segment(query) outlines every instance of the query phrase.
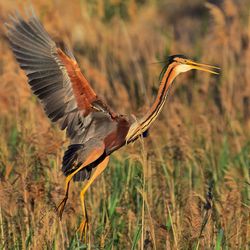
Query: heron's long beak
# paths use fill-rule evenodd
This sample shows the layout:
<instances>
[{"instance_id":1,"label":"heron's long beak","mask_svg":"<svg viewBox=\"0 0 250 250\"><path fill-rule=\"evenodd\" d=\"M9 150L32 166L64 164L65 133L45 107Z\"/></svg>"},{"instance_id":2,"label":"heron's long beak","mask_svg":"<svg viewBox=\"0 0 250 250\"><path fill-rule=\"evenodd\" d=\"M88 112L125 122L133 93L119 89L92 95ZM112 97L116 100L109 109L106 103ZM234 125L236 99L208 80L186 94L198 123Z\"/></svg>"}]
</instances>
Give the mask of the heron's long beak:
<instances>
[{"instance_id":1,"label":"heron's long beak","mask_svg":"<svg viewBox=\"0 0 250 250\"><path fill-rule=\"evenodd\" d=\"M202 71L208 72L214 74L219 74L219 72L217 72L210 69L214 69L219 70L220 68L218 67L205 64L197 63L193 61L189 60L188 59L188 63L187 61L188 65L192 68L191 69L201 70Z\"/></svg>"}]
</instances>

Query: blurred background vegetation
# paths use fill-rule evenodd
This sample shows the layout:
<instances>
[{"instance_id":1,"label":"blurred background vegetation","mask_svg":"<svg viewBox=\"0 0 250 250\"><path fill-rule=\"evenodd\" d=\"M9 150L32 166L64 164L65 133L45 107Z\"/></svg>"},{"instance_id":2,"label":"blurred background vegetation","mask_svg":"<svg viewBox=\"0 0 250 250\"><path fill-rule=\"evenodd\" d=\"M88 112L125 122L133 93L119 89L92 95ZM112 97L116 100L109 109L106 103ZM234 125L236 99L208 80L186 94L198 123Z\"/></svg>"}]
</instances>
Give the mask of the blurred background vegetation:
<instances>
[{"instance_id":1,"label":"blurred background vegetation","mask_svg":"<svg viewBox=\"0 0 250 250\"><path fill-rule=\"evenodd\" d=\"M113 155L108 168L89 190L86 197L90 220L89 249L249 249L250 230L249 217L250 182L249 177L250 157L250 0L215 0L206 2L202 0L81 0L77 1L39 0L27 1L1 0L0 5L0 146L0 249L85 249L86 245L80 241L77 229L81 220L81 208L79 198L82 183L71 185L70 196L62 221L57 218L54 209L64 196L64 177L60 169L63 152L67 145L67 137L55 126L50 123L37 99L32 95L25 76L16 63L7 44L3 24L11 13L18 9L23 13L25 7L32 5L47 30L54 39L62 39L71 46L83 72L94 88L117 112L141 116L149 107L156 95L159 84L158 76L163 65L157 62L166 60L168 55L181 53L200 62L221 66L221 76L214 76L200 72L192 72L179 76L163 112L150 130L149 137L126 147Z\"/></svg>"}]
</instances>

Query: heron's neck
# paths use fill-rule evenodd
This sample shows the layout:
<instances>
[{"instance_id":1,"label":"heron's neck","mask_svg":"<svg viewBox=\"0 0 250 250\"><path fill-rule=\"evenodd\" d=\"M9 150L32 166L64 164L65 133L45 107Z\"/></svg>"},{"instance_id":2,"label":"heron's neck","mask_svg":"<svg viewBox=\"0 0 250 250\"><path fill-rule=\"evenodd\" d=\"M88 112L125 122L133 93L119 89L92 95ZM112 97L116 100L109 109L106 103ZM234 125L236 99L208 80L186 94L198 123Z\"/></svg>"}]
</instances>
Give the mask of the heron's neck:
<instances>
[{"instance_id":1,"label":"heron's neck","mask_svg":"<svg viewBox=\"0 0 250 250\"><path fill-rule=\"evenodd\" d=\"M158 92L156 99L153 104L149 111L141 118L133 123L130 128L126 137L126 142L128 143L135 140L136 139L144 132L148 129L158 116L160 113L165 103L170 89L173 81L178 74L175 69L176 64L172 63L167 69L162 78Z\"/></svg>"}]
</instances>

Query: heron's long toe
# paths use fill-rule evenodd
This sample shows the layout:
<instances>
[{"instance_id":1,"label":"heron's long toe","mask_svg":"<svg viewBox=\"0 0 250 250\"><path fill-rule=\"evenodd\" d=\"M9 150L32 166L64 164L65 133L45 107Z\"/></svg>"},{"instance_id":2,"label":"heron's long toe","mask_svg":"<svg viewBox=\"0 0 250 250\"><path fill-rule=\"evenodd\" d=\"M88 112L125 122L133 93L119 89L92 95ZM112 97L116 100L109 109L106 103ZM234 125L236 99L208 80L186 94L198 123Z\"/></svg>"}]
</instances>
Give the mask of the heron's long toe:
<instances>
[{"instance_id":1,"label":"heron's long toe","mask_svg":"<svg viewBox=\"0 0 250 250\"><path fill-rule=\"evenodd\" d=\"M57 207L56 210L57 213L59 218L62 219L62 215L68 198L66 195L64 198Z\"/></svg>"},{"instance_id":2,"label":"heron's long toe","mask_svg":"<svg viewBox=\"0 0 250 250\"><path fill-rule=\"evenodd\" d=\"M85 217L85 219L83 219L78 229L78 230L80 234L80 239L83 239L83 237L85 242L87 241L88 225L88 221Z\"/></svg>"}]
</instances>

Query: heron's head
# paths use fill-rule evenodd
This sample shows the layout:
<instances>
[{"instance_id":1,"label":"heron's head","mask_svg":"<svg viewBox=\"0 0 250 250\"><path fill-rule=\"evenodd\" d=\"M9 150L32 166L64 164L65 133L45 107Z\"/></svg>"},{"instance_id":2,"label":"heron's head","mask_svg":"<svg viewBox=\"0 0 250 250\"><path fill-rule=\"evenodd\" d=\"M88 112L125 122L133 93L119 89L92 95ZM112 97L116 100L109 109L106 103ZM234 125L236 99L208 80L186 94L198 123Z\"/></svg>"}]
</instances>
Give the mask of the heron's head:
<instances>
[{"instance_id":1,"label":"heron's head","mask_svg":"<svg viewBox=\"0 0 250 250\"><path fill-rule=\"evenodd\" d=\"M189 59L183 55L173 55L168 58L168 65L173 64L174 64L174 68L176 75L180 74L181 73L186 72L193 69L204 71L214 74L219 74L218 72L214 71L219 69L218 67L205 64L198 63L193 61Z\"/></svg>"}]
</instances>

